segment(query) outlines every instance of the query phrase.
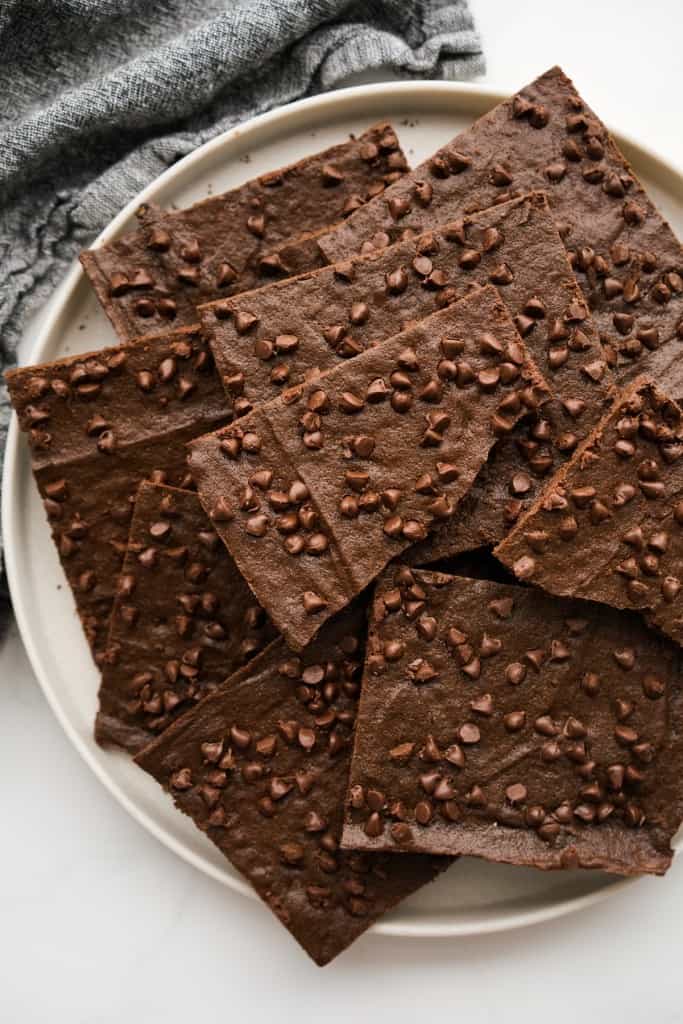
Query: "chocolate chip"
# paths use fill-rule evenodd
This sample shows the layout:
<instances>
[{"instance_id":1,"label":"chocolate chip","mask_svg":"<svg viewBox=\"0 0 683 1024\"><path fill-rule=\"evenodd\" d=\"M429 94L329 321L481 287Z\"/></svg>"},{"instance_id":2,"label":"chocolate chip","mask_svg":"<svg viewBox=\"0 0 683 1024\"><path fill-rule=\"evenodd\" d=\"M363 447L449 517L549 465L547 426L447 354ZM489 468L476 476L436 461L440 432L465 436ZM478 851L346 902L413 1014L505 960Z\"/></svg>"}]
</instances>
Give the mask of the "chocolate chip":
<instances>
[{"instance_id":1,"label":"chocolate chip","mask_svg":"<svg viewBox=\"0 0 683 1024\"><path fill-rule=\"evenodd\" d=\"M481 255L476 249L464 249L458 259L459 266L465 269L472 269L480 263L481 259Z\"/></svg>"},{"instance_id":2,"label":"chocolate chip","mask_svg":"<svg viewBox=\"0 0 683 1024\"><path fill-rule=\"evenodd\" d=\"M501 187L506 187L510 185L513 179L511 173L501 164L499 163L494 165L489 175L489 179L494 186Z\"/></svg>"},{"instance_id":3,"label":"chocolate chip","mask_svg":"<svg viewBox=\"0 0 683 1024\"><path fill-rule=\"evenodd\" d=\"M502 286L510 284L513 280L513 276L511 268L506 263L502 263L491 271L489 275L489 279L493 284Z\"/></svg>"},{"instance_id":4,"label":"chocolate chip","mask_svg":"<svg viewBox=\"0 0 683 1024\"><path fill-rule=\"evenodd\" d=\"M440 177L447 177L449 173L458 174L470 167L472 162L471 158L465 154L454 150L450 150L444 156L438 155L433 159L430 169L435 176Z\"/></svg>"},{"instance_id":5,"label":"chocolate chip","mask_svg":"<svg viewBox=\"0 0 683 1024\"><path fill-rule=\"evenodd\" d=\"M470 708L476 713L488 717L492 715L494 710L494 705L492 696L488 692L470 701Z\"/></svg>"},{"instance_id":6,"label":"chocolate chip","mask_svg":"<svg viewBox=\"0 0 683 1024\"><path fill-rule=\"evenodd\" d=\"M541 129L546 126L550 118L550 114L546 107L536 102L532 107L528 117L529 123L536 129Z\"/></svg>"},{"instance_id":7,"label":"chocolate chip","mask_svg":"<svg viewBox=\"0 0 683 1024\"><path fill-rule=\"evenodd\" d=\"M458 729L458 737L463 744L471 745L479 742L481 736L479 728L474 723L465 723Z\"/></svg>"},{"instance_id":8,"label":"chocolate chip","mask_svg":"<svg viewBox=\"0 0 683 1024\"><path fill-rule=\"evenodd\" d=\"M219 498L213 508L211 514L211 518L218 522L230 522L234 517L234 511L226 498Z\"/></svg>"},{"instance_id":9,"label":"chocolate chip","mask_svg":"<svg viewBox=\"0 0 683 1024\"><path fill-rule=\"evenodd\" d=\"M508 801L513 804L524 802L527 796L527 789L523 784L519 783L510 784L506 789L505 794Z\"/></svg>"},{"instance_id":10,"label":"chocolate chip","mask_svg":"<svg viewBox=\"0 0 683 1024\"><path fill-rule=\"evenodd\" d=\"M100 452L105 453L111 453L116 449L117 445L115 436L112 430L106 430L99 434L97 441L97 447Z\"/></svg>"},{"instance_id":11,"label":"chocolate chip","mask_svg":"<svg viewBox=\"0 0 683 1024\"><path fill-rule=\"evenodd\" d=\"M253 454L258 453L261 449L261 440L259 435L254 432L246 432L242 438L242 449L246 452Z\"/></svg>"},{"instance_id":12,"label":"chocolate chip","mask_svg":"<svg viewBox=\"0 0 683 1024\"><path fill-rule=\"evenodd\" d=\"M259 322L259 318L253 314L247 311L237 311L235 314L235 328L239 334L244 334L252 328Z\"/></svg>"},{"instance_id":13,"label":"chocolate chip","mask_svg":"<svg viewBox=\"0 0 683 1024\"><path fill-rule=\"evenodd\" d=\"M304 610L308 616L318 614L327 608L327 602L321 597L313 591L306 591L302 596L302 602Z\"/></svg>"},{"instance_id":14,"label":"chocolate chip","mask_svg":"<svg viewBox=\"0 0 683 1024\"><path fill-rule=\"evenodd\" d=\"M524 727L526 719L526 715L524 711L513 711L504 716L503 722L507 731L512 732L516 732L520 730Z\"/></svg>"},{"instance_id":15,"label":"chocolate chip","mask_svg":"<svg viewBox=\"0 0 683 1024\"><path fill-rule=\"evenodd\" d=\"M341 410L348 414L354 414L362 411L365 405L364 399L357 395L349 391L341 392L338 403Z\"/></svg>"},{"instance_id":16,"label":"chocolate chip","mask_svg":"<svg viewBox=\"0 0 683 1024\"><path fill-rule=\"evenodd\" d=\"M638 226L644 222L646 214L642 207L634 201L631 200L624 203L622 210L622 214L625 222L631 226Z\"/></svg>"},{"instance_id":17,"label":"chocolate chip","mask_svg":"<svg viewBox=\"0 0 683 1024\"><path fill-rule=\"evenodd\" d=\"M431 203L433 196L433 186L427 181L416 181L413 187L413 191L416 199L419 204L424 207L428 207Z\"/></svg>"},{"instance_id":18,"label":"chocolate chip","mask_svg":"<svg viewBox=\"0 0 683 1024\"><path fill-rule=\"evenodd\" d=\"M331 163L325 163L321 169L321 176L324 186L336 186L345 180L345 174Z\"/></svg>"},{"instance_id":19,"label":"chocolate chip","mask_svg":"<svg viewBox=\"0 0 683 1024\"><path fill-rule=\"evenodd\" d=\"M259 238L263 238L265 234L266 219L262 213L250 215L246 221L246 226L250 233Z\"/></svg>"},{"instance_id":20,"label":"chocolate chip","mask_svg":"<svg viewBox=\"0 0 683 1024\"><path fill-rule=\"evenodd\" d=\"M386 280L387 290L393 294L400 294L404 292L408 285L408 276L404 268L400 267L386 275Z\"/></svg>"},{"instance_id":21,"label":"chocolate chip","mask_svg":"<svg viewBox=\"0 0 683 1024\"><path fill-rule=\"evenodd\" d=\"M155 304L150 299L142 298L135 303L134 310L137 315L143 318L148 318L154 315L155 311Z\"/></svg>"},{"instance_id":22,"label":"chocolate chip","mask_svg":"<svg viewBox=\"0 0 683 1024\"><path fill-rule=\"evenodd\" d=\"M397 196L389 199L387 204L390 214L394 220L399 220L410 211L410 200L405 196Z\"/></svg>"},{"instance_id":23,"label":"chocolate chip","mask_svg":"<svg viewBox=\"0 0 683 1024\"><path fill-rule=\"evenodd\" d=\"M375 161L379 155L379 150L376 144L368 141L361 144L359 148L359 154L362 160L369 163Z\"/></svg>"},{"instance_id":24,"label":"chocolate chip","mask_svg":"<svg viewBox=\"0 0 683 1024\"><path fill-rule=\"evenodd\" d=\"M367 322L370 313L369 306L364 302L355 302L351 308L349 318L352 323L356 325L361 325Z\"/></svg>"},{"instance_id":25,"label":"chocolate chip","mask_svg":"<svg viewBox=\"0 0 683 1024\"><path fill-rule=\"evenodd\" d=\"M229 262L224 262L219 265L217 273L216 280L217 287L221 288L232 284L237 280L238 274L234 267Z\"/></svg>"},{"instance_id":26,"label":"chocolate chip","mask_svg":"<svg viewBox=\"0 0 683 1024\"><path fill-rule=\"evenodd\" d=\"M566 164L562 161L558 160L553 162L546 166L545 173L549 180L554 183L561 181L565 176L567 169Z\"/></svg>"}]
</instances>

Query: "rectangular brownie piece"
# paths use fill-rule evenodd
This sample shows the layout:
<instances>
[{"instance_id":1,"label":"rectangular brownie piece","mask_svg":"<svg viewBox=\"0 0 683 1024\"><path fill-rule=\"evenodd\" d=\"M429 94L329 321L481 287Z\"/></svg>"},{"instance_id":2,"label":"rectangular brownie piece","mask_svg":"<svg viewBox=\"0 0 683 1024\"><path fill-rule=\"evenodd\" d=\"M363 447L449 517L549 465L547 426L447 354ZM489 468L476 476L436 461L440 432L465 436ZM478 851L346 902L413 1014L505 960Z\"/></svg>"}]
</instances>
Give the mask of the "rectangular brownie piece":
<instances>
[{"instance_id":1,"label":"rectangular brownie piece","mask_svg":"<svg viewBox=\"0 0 683 1024\"><path fill-rule=\"evenodd\" d=\"M683 707L680 649L649 631L637 616L581 601L551 599L534 589L394 567L377 585L356 732L342 845L362 849L475 855L490 860L544 868L595 867L620 874L664 873L672 860L671 840L683 818L683 734L678 725Z\"/></svg>"},{"instance_id":2,"label":"rectangular brownie piece","mask_svg":"<svg viewBox=\"0 0 683 1024\"><path fill-rule=\"evenodd\" d=\"M277 635L209 522L196 493L143 481L136 498L126 553L119 578L102 672L95 732L97 741L104 746L112 744L136 753L149 743L176 718L250 660Z\"/></svg>"},{"instance_id":3,"label":"rectangular brownie piece","mask_svg":"<svg viewBox=\"0 0 683 1024\"><path fill-rule=\"evenodd\" d=\"M115 591L116 578L123 562L135 495L140 482L148 478L178 486L193 486L186 464L185 443L231 419L210 352L197 327L151 336L140 341L7 372L6 380L21 429L28 434L33 470L59 553L89 643L97 661L101 663Z\"/></svg>"},{"instance_id":4,"label":"rectangular brownie piece","mask_svg":"<svg viewBox=\"0 0 683 1024\"><path fill-rule=\"evenodd\" d=\"M341 851L339 845L366 631L365 608L348 609L325 626L319 637L298 659L278 640L190 712L171 725L159 739L139 755L136 761L171 793L177 806L211 839L318 965L326 964L346 948L383 913L437 875L451 862L447 858L378 856Z\"/></svg>"},{"instance_id":5,"label":"rectangular brownie piece","mask_svg":"<svg viewBox=\"0 0 683 1024\"><path fill-rule=\"evenodd\" d=\"M641 610L654 625L683 645L683 414L679 405L647 378L639 378L619 395L610 410L568 463L548 483L546 488L494 553L519 578L555 593L590 599L617 607Z\"/></svg>"},{"instance_id":6,"label":"rectangular brownie piece","mask_svg":"<svg viewBox=\"0 0 683 1024\"><path fill-rule=\"evenodd\" d=\"M291 272L290 261L296 269L320 263L320 251L314 239L303 238L336 222L394 181L406 170L406 161L391 125L382 122L355 138L253 180L233 190L209 197L186 209L165 211L149 203L139 208L140 229L97 248L83 251L81 263L119 337L125 341L155 329L196 323L196 304L258 286L259 282ZM289 242L296 239L290 254Z\"/></svg>"},{"instance_id":7,"label":"rectangular brownie piece","mask_svg":"<svg viewBox=\"0 0 683 1024\"><path fill-rule=\"evenodd\" d=\"M473 287L495 284L531 354L559 397L575 406L573 420L581 425L600 404L608 376L600 343L543 195L538 192L443 226L374 254L374 258L358 258L199 308L201 320L227 391L238 415L299 382L315 369L328 370L469 293Z\"/></svg>"},{"instance_id":8,"label":"rectangular brownie piece","mask_svg":"<svg viewBox=\"0 0 683 1024\"><path fill-rule=\"evenodd\" d=\"M291 647L305 647L326 619L360 593L391 559L425 535L434 522L451 517L485 461L496 438L510 432L523 413L536 410L548 395L544 381L527 356L507 310L494 288L488 285L353 360L290 390L224 429L192 443L189 463L201 500L253 591Z\"/></svg>"},{"instance_id":9,"label":"rectangular brownie piece","mask_svg":"<svg viewBox=\"0 0 683 1024\"><path fill-rule=\"evenodd\" d=\"M495 448L494 466L486 466L458 516L433 531L424 543L416 545L414 558L424 563L479 544L499 541L534 495L539 482L566 458L601 413L610 378L599 341L543 195L537 194L500 205L385 250L368 259L359 259L201 308L202 322L235 412L240 415L317 370L330 368L394 334L479 285L494 281L529 349L558 399L534 422L522 424Z\"/></svg>"},{"instance_id":10,"label":"rectangular brownie piece","mask_svg":"<svg viewBox=\"0 0 683 1024\"><path fill-rule=\"evenodd\" d=\"M678 240L643 188L604 125L577 92L569 78L556 66L482 117L373 202L357 212L331 234L319 240L330 263L396 241L406 230L421 231L533 189L544 189L597 326L606 341L619 353L619 376L622 382L643 371L665 380L676 398L683 396L683 369L679 354L683 331L683 251Z\"/></svg>"}]
</instances>

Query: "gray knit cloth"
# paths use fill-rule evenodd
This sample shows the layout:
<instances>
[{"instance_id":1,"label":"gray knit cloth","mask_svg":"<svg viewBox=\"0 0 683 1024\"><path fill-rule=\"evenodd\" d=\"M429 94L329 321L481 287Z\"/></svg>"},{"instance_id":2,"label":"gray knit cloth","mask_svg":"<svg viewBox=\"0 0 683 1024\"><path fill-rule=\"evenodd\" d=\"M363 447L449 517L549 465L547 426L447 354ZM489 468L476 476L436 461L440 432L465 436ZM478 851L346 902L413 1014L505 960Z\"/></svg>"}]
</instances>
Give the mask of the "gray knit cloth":
<instances>
[{"instance_id":1,"label":"gray knit cloth","mask_svg":"<svg viewBox=\"0 0 683 1024\"><path fill-rule=\"evenodd\" d=\"M75 257L134 195L170 165L207 140L254 115L306 95L330 89L349 73L384 66L415 76L467 79L484 72L481 44L465 0L111 0L0 0L0 372L13 364L24 321L46 299ZM0 461L4 448L9 412L6 392L0 385Z\"/></svg>"}]
</instances>

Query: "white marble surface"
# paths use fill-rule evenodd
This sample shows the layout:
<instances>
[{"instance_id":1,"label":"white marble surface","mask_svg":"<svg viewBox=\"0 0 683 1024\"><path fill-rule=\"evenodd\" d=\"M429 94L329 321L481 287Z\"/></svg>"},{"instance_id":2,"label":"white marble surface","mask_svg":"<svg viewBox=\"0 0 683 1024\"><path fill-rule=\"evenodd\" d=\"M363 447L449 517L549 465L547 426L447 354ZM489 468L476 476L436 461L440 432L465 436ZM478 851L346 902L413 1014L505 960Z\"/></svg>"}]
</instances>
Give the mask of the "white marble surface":
<instances>
[{"instance_id":1,"label":"white marble surface","mask_svg":"<svg viewBox=\"0 0 683 1024\"><path fill-rule=\"evenodd\" d=\"M165 1022L236 1017L251 1022L287 1020L319 1013L330 1024L352 1015L363 1021L388 1009L394 1022L459 1018L475 1023L492 1019L565 1022L578 1018L634 1024L646 1014L663 1022L680 1020L679 965L683 934L683 861L676 862L665 880L645 879L592 910L524 931L473 939L414 941L367 936L324 972L313 967L261 906L230 893L183 863L134 823L90 774L59 729L36 684L14 628L0 647L0 1017L1 1024L97 1024ZM485 81L512 90L554 62L562 63L604 118L683 165L680 100L683 84L680 50L683 16L679 0L650 0L645 21L642 5L623 0L578 0L565 4L543 0L471 0L485 38L489 69Z\"/></svg>"}]
</instances>

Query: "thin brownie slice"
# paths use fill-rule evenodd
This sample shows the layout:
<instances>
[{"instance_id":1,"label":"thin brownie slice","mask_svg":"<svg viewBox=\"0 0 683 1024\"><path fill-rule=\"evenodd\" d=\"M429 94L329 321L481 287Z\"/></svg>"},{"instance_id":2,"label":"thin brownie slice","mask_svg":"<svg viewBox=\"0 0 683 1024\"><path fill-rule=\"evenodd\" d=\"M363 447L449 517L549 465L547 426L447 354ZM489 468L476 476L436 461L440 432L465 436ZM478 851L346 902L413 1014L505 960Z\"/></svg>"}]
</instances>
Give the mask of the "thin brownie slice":
<instances>
[{"instance_id":1,"label":"thin brownie slice","mask_svg":"<svg viewBox=\"0 0 683 1024\"><path fill-rule=\"evenodd\" d=\"M683 413L678 405L646 378L639 378L618 396L612 408L568 463L551 479L544 492L495 551L496 556L513 570L517 578L537 584L550 592L586 598L621 608L634 608L643 611L649 620L674 639L683 644L683 443Z\"/></svg>"},{"instance_id":2,"label":"thin brownie slice","mask_svg":"<svg viewBox=\"0 0 683 1024\"><path fill-rule=\"evenodd\" d=\"M339 846L366 630L365 608L348 609L324 628L320 636L298 659L278 640L189 713L170 726L158 740L139 755L136 761L171 793L178 807L212 840L319 966L327 963L345 949L384 912L437 875L449 862L447 858L379 856L340 851Z\"/></svg>"},{"instance_id":3,"label":"thin brownie slice","mask_svg":"<svg viewBox=\"0 0 683 1024\"><path fill-rule=\"evenodd\" d=\"M683 817L681 650L648 630L637 616L585 602L550 598L533 589L399 568L386 573L376 589L352 764L342 845L362 849L475 855L494 861L546 868L595 867L620 874L664 873L672 860L671 840Z\"/></svg>"},{"instance_id":4,"label":"thin brownie slice","mask_svg":"<svg viewBox=\"0 0 683 1024\"><path fill-rule=\"evenodd\" d=\"M152 336L137 342L8 372L6 377L12 403L30 443L33 469L60 556L89 643L97 661L102 658L115 591L116 578L123 562L135 495L141 481L148 478L178 486L193 486L186 464L186 442L230 419L211 354L196 328Z\"/></svg>"},{"instance_id":5,"label":"thin brownie slice","mask_svg":"<svg viewBox=\"0 0 683 1024\"><path fill-rule=\"evenodd\" d=\"M570 405L569 420L577 434L598 418L608 374L600 343L543 195L536 193L460 220L375 254L374 258L359 258L202 307L199 312L227 392L238 415L298 383L316 369L330 369L469 293L473 287L495 284L529 350L557 396Z\"/></svg>"},{"instance_id":6,"label":"thin brownie slice","mask_svg":"<svg viewBox=\"0 0 683 1024\"><path fill-rule=\"evenodd\" d=\"M676 399L683 396L683 363L679 358L683 329L683 251L671 228L653 204L607 130L557 66L488 113L333 232L319 241L330 262L392 243L408 229L420 232L473 210L481 209L534 189L544 189L600 333L619 354L619 375L622 382L643 371L666 380Z\"/></svg>"},{"instance_id":7,"label":"thin brownie slice","mask_svg":"<svg viewBox=\"0 0 683 1024\"><path fill-rule=\"evenodd\" d=\"M173 720L240 668L277 636L211 525L195 493L144 481L138 490L126 553L118 582L99 694L100 706L95 725L96 740L103 745L113 744L135 752L143 748Z\"/></svg>"},{"instance_id":8,"label":"thin brownie slice","mask_svg":"<svg viewBox=\"0 0 683 1024\"><path fill-rule=\"evenodd\" d=\"M353 360L288 391L217 433L199 439L191 446L190 465L202 502L253 591L289 644L298 649L310 641L325 620L363 590L388 562L426 534L433 523L450 517L471 486L497 437L508 434L526 410L536 410L548 395L545 384L527 356L507 310L492 286L475 292Z\"/></svg>"},{"instance_id":9,"label":"thin brownie slice","mask_svg":"<svg viewBox=\"0 0 683 1024\"><path fill-rule=\"evenodd\" d=\"M166 211L147 203L138 210L141 228L99 248L84 250L80 259L101 303L122 341L168 326L190 325L196 322L196 304L257 286L260 281L287 274L290 260L296 269L320 263L320 250L312 239L295 237L332 225L397 179L406 170L406 162L393 129L387 122L374 126L360 136L254 180L228 192L212 196L186 209ZM296 238L296 257L281 245Z\"/></svg>"}]
</instances>

